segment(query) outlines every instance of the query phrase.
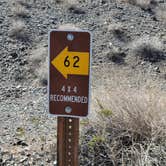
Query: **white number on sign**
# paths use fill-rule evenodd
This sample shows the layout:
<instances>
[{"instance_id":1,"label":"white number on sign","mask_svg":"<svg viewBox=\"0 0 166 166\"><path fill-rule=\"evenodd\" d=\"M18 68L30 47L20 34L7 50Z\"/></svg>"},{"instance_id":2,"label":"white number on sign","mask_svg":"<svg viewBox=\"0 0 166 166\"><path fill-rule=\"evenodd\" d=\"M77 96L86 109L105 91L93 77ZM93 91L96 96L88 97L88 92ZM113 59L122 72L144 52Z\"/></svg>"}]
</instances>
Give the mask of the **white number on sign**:
<instances>
[{"instance_id":1,"label":"white number on sign","mask_svg":"<svg viewBox=\"0 0 166 166\"><path fill-rule=\"evenodd\" d=\"M76 85L73 89L74 92L77 93L77 88Z\"/></svg>"},{"instance_id":2,"label":"white number on sign","mask_svg":"<svg viewBox=\"0 0 166 166\"><path fill-rule=\"evenodd\" d=\"M65 86L62 86L62 87L61 91L64 92L65 92Z\"/></svg>"},{"instance_id":3,"label":"white number on sign","mask_svg":"<svg viewBox=\"0 0 166 166\"><path fill-rule=\"evenodd\" d=\"M71 87L69 85L67 88L67 92L70 93L71 91Z\"/></svg>"},{"instance_id":4,"label":"white number on sign","mask_svg":"<svg viewBox=\"0 0 166 166\"><path fill-rule=\"evenodd\" d=\"M77 90L77 86L75 86L72 88L71 86L67 86L63 85L61 89L61 90L64 94L65 92L70 93L72 92L77 93L78 89Z\"/></svg>"}]
</instances>

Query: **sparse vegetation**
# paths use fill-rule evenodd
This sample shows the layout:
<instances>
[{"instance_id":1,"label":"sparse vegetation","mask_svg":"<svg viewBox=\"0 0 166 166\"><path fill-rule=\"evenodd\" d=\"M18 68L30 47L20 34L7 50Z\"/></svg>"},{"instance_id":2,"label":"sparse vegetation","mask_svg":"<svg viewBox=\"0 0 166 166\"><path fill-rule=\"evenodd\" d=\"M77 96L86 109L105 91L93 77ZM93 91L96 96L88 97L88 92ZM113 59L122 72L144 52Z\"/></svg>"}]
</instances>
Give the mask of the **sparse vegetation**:
<instances>
[{"instance_id":1,"label":"sparse vegetation","mask_svg":"<svg viewBox=\"0 0 166 166\"><path fill-rule=\"evenodd\" d=\"M22 18L27 17L28 17L28 12L26 8L20 4L19 3L15 3L13 7L12 8L13 14L18 17L24 17Z\"/></svg>"},{"instance_id":2,"label":"sparse vegetation","mask_svg":"<svg viewBox=\"0 0 166 166\"><path fill-rule=\"evenodd\" d=\"M9 33L10 37L14 37L13 38L25 41L28 41L29 37L28 39L28 34L26 26L24 22L20 20L13 21L13 24L11 26L11 28Z\"/></svg>"},{"instance_id":3,"label":"sparse vegetation","mask_svg":"<svg viewBox=\"0 0 166 166\"><path fill-rule=\"evenodd\" d=\"M1 0L0 5L0 24L1 28L0 35L1 47L0 52L1 56L0 61L0 145L0 165L16 165L20 166L28 165L32 165L36 166L41 165L47 166L57 165L57 135L56 131L57 127L56 119L48 114L47 78L48 66L48 36L47 32L54 28L62 30L80 30L78 27L82 29L91 31L92 35L92 65L90 112L88 118L80 118L80 166L166 166L166 105L166 64L165 5L165 0L50 0L15 0L11 1L7 0ZM72 51L78 51L71 41L68 46ZM79 51L87 51L81 45ZM73 78L76 76L69 76L68 79ZM78 88L78 91L83 91L83 89ZM60 40L58 44L62 44Z\"/></svg>"},{"instance_id":4,"label":"sparse vegetation","mask_svg":"<svg viewBox=\"0 0 166 166\"><path fill-rule=\"evenodd\" d=\"M156 9L156 13L155 11L156 17L156 19L159 20L166 22L166 3L165 5L161 6L157 8Z\"/></svg>"},{"instance_id":5,"label":"sparse vegetation","mask_svg":"<svg viewBox=\"0 0 166 166\"><path fill-rule=\"evenodd\" d=\"M108 60L109 60L115 63L120 65L125 63L124 57L125 59L126 55L123 51L119 50L121 49L113 46L112 47L111 51L107 53L107 56Z\"/></svg>"},{"instance_id":6,"label":"sparse vegetation","mask_svg":"<svg viewBox=\"0 0 166 166\"><path fill-rule=\"evenodd\" d=\"M45 86L47 85L48 81L48 60L46 57L46 61L42 63L41 64L39 70L37 71L40 83Z\"/></svg>"},{"instance_id":7,"label":"sparse vegetation","mask_svg":"<svg viewBox=\"0 0 166 166\"><path fill-rule=\"evenodd\" d=\"M131 39L127 36L126 32L126 29L124 25L120 23L111 23L108 27L108 31L110 31L114 36L116 38L121 42L127 42Z\"/></svg>"},{"instance_id":8,"label":"sparse vegetation","mask_svg":"<svg viewBox=\"0 0 166 166\"><path fill-rule=\"evenodd\" d=\"M131 4L136 5L142 8L143 9L147 9L145 10L152 8L153 8L157 5L157 1L155 0L119 0L122 2L126 2Z\"/></svg>"},{"instance_id":9,"label":"sparse vegetation","mask_svg":"<svg viewBox=\"0 0 166 166\"><path fill-rule=\"evenodd\" d=\"M30 120L32 123L33 124L36 126L38 126L40 123L40 119L37 117L32 117Z\"/></svg>"},{"instance_id":10,"label":"sparse vegetation","mask_svg":"<svg viewBox=\"0 0 166 166\"><path fill-rule=\"evenodd\" d=\"M133 54L136 55L142 59L146 61L153 62L158 62L165 59L164 53L163 50L163 44L158 38L154 37L142 37L144 38L140 38L137 40L133 41L133 44L132 42L131 46L133 50Z\"/></svg>"},{"instance_id":11,"label":"sparse vegetation","mask_svg":"<svg viewBox=\"0 0 166 166\"><path fill-rule=\"evenodd\" d=\"M86 149L92 153L87 153L87 158L84 159L85 166L88 162L88 161L93 160L94 164L100 164L107 165L108 162L111 165L135 165L139 166L146 165L159 165L164 166L166 163L166 153L165 149L166 131L165 133L166 123L165 118L166 114L165 110L166 104L164 98L166 97L163 93L159 92L149 91L144 90L134 91L129 90L129 91L124 90L123 92L116 93L106 90L104 95L111 95L104 99L104 106L107 102L107 107L110 107L111 115L105 116L105 112L110 112L105 110L103 115L103 110L99 111L93 115L94 119L93 119L88 127L85 127L83 134L85 138L90 138L82 140L82 150ZM100 103L98 108L101 108Z\"/></svg>"},{"instance_id":12,"label":"sparse vegetation","mask_svg":"<svg viewBox=\"0 0 166 166\"><path fill-rule=\"evenodd\" d=\"M43 46L45 44L41 43L36 47L37 48L31 51L29 59L31 64L31 69L33 72L37 77L39 81L42 85L47 85L48 73L48 65L47 48Z\"/></svg>"},{"instance_id":13,"label":"sparse vegetation","mask_svg":"<svg viewBox=\"0 0 166 166\"><path fill-rule=\"evenodd\" d=\"M16 130L16 135L20 137L26 136L25 135L25 129L22 127L18 127Z\"/></svg>"}]
</instances>

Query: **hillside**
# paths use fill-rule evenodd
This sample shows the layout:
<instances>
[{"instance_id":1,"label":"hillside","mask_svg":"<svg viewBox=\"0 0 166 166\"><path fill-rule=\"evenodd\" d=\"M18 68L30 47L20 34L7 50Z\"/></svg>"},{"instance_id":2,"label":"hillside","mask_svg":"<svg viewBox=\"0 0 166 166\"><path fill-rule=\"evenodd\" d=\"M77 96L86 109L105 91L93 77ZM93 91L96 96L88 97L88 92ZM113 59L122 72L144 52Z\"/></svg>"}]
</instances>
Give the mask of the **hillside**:
<instances>
[{"instance_id":1,"label":"hillside","mask_svg":"<svg viewBox=\"0 0 166 166\"><path fill-rule=\"evenodd\" d=\"M47 90L48 56L48 32L52 29L71 27L78 27L78 28L91 31L93 36L92 46L92 86L91 84L92 96L90 114L88 118L81 120L80 139L80 165L85 166L111 166L124 165L149 166L153 165L166 166L166 102L166 0L78 0L15 0L11 1L5 0L0 0L0 100L0 166L21 166L25 165L42 166L56 165L56 118L48 114Z\"/></svg>"}]
</instances>

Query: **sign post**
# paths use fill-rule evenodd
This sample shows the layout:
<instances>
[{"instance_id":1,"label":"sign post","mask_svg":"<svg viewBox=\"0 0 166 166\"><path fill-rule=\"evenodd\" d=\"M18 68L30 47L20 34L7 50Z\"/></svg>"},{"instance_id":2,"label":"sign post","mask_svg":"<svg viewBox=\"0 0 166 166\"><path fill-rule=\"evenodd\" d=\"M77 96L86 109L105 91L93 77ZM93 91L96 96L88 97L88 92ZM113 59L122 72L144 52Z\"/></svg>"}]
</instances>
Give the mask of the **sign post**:
<instances>
[{"instance_id":1,"label":"sign post","mask_svg":"<svg viewBox=\"0 0 166 166\"><path fill-rule=\"evenodd\" d=\"M58 155L57 160L58 158L58 166L77 166L79 165L78 158L78 153L79 135L79 118L60 117L58 117L58 118L58 146L57 150L58 149L57 153Z\"/></svg>"},{"instance_id":2,"label":"sign post","mask_svg":"<svg viewBox=\"0 0 166 166\"><path fill-rule=\"evenodd\" d=\"M58 166L78 166L78 154L79 132L79 117L86 117L88 114L89 105L89 101L90 69L91 42L91 37L89 32L85 31L68 31L52 30L49 35L49 113L58 116L57 145L57 154Z\"/></svg>"}]
</instances>

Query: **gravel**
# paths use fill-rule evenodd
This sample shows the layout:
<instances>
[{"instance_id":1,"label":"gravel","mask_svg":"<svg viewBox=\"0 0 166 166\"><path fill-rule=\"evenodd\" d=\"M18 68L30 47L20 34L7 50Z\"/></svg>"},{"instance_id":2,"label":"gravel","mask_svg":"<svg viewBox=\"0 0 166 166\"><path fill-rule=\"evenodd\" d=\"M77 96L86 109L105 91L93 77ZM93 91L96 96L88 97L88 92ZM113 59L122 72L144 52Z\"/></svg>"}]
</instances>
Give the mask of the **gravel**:
<instances>
[{"instance_id":1,"label":"gravel","mask_svg":"<svg viewBox=\"0 0 166 166\"><path fill-rule=\"evenodd\" d=\"M93 35L93 45L92 66L94 67L102 65L107 66L111 69L119 67L128 72L132 75L127 76L134 82L135 74L139 71L150 74L150 79L155 79L157 84L162 90L166 90L166 30L166 24L165 20L158 20L154 13L136 6L126 3L115 2L115 0L81 0L74 4L68 3L66 1L56 2L56 0L31 0L20 3L26 10L27 14L26 18L19 15L16 16L12 9L15 1L1 0L0 5L0 77L0 153L0 165L4 166L9 165L25 166L34 165L56 165L56 118L48 115L47 87L39 85L38 79L32 71L29 59L30 54L36 46L40 46L41 40L47 48L48 33L50 29L56 28L60 25L70 23L82 29L91 31ZM157 37L163 44L162 52L164 57L161 61L154 63L148 62L141 59L137 59L132 50L131 43L144 36ZM13 23L19 20L25 23L24 31L26 34L25 38L16 38L9 34L13 28ZM84 165L87 162L82 159L80 164ZM166 1L159 1L161 6ZM40 66L36 65L35 67L37 70ZM98 81L94 82L98 87ZM95 80L95 73L92 78ZM93 165L90 163L86 165Z\"/></svg>"}]
</instances>

